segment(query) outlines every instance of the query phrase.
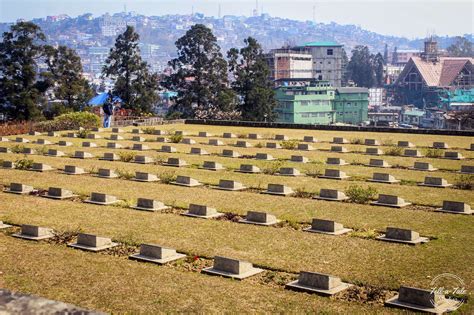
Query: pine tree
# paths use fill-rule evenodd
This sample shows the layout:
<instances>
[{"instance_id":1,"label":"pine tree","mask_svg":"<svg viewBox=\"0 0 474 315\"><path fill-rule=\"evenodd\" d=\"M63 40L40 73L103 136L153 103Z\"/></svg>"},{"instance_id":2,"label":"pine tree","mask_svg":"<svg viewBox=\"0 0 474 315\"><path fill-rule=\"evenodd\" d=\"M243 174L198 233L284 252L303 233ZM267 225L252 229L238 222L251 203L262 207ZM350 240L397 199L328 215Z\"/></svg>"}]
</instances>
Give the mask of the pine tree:
<instances>
[{"instance_id":1,"label":"pine tree","mask_svg":"<svg viewBox=\"0 0 474 315\"><path fill-rule=\"evenodd\" d=\"M51 81L51 83L55 98L63 101L63 105L68 109L74 111L78 111L83 109L89 99L93 96L93 92L89 85L88 81L82 77L82 66L81 59L74 50L64 46L59 46L57 49L51 46L45 46L45 61L48 67L48 72L41 75Z\"/></svg>"},{"instance_id":2,"label":"pine tree","mask_svg":"<svg viewBox=\"0 0 474 315\"><path fill-rule=\"evenodd\" d=\"M381 54L377 53L373 58L373 63L372 68L373 66L374 76L375 86L378 87L382 87L384 83L384 60Z\"/></svg>"},{"instance_id":3,"label":"pine tree","mask_svg":"<svg viewBox=\"0 0 474 315\"><path fill-rule=\"evenodd\" d=\"M374 86L375 78L373 67L373 55L371 55L367 46L356 46L354 50L352 50L352 55L350 60L348 64L348 73L350 78L357 86L370 88L370 87Z\"/></svg>"},{"instance_id":4,"label":"pine tree","mask_svg":"<svg viewBox=\"0 0 474 315\"><path fill-rule=\"evenodd\" d=\"M165 79L163 83L165 87L178 93L175 102L169 113L179 112L182 117L187 118L191 117L208 118L229 118L229 115L236 115L235 110L236 96L229 87L227 72L227 63L222 55L216 39L211 30L202 24L196 24L187 31L185 35L178 39L176 43L177 51L177 57L168 63L172 69L173 73Z\"/></svg>"},{"instance_id":5,"label":"pine tree","mask_svg":"<svg viewBox=\"0 0 474 315\"><path fill-rule=\"evenodd\" d=\"M114 79L115 81L113 92L114 95L120 97L123 101L123 107L130 109L138 113L146 113L151 112L154 104L158 101L159 97L157 93L159 87L159 83L156 75L150 74L147 63L142 60L138 44L139 36L134 30L133 26L127 26L126 30L117 37L114 47L111 49L102 72L103 76Z\"/></svg>"},{"instance_id":6,"label":"pine tree","mask_svg":"<svg viewBox=\"0 0 474 315\"><path fill-rule=\"evenodd\" d=\"M233 48L228 52L229 64L229 70L233 73L235 80L231 85L240 97L241 101L239 105L239 109L242 114L242 119L250 121L272 121L277 117L273 110L277 104L272 83L269 79L270 70L268 65L264 58L263 51L260 44L254 38L250 37L244 40L246 46L240 49Z\"/></svg>"},{"instance_id":7,"label":"pine tree","mask_svg":"<svg viewBox=\"0 0 474 315\"><path fill-rule=\"evenodd\" d=\"M40 27L31 22L20 22L11 26L10 31L3 33L3 39L0 43L0 112L5 114L9 119L24 120L36 119L41 117L41 106L44 102L44 93L48 87L46 83L38 80L36 60L41 57L43 50L41 42L45 42L46 38Z\"/></svg>"}]
</instances>

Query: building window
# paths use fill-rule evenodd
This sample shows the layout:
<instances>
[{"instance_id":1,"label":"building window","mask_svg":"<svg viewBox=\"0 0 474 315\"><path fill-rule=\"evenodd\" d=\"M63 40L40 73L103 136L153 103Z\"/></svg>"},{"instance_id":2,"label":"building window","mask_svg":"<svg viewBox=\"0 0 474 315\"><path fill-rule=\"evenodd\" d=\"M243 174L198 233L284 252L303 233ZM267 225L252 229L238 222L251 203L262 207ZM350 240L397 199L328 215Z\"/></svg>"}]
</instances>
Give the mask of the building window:
<instances>
[{"instance_id":1,"label":"building window","mask_svg":"<svg viewBox=\"0 0 474 315\"><path fill-rule=\"evenodd\" d=\"M322 75L319 75L318 78L318 80L322 80L323 79Z\"/></svg>"},{"instance_id":2,"label":"building window","mask_svg":"<svg viewBox=\"0 0 474 315\"><path fill-rule=\"evenodd\" d=\"M333 55L333 49L327 49L327 55Z\"/></svg>"}]
</instances>

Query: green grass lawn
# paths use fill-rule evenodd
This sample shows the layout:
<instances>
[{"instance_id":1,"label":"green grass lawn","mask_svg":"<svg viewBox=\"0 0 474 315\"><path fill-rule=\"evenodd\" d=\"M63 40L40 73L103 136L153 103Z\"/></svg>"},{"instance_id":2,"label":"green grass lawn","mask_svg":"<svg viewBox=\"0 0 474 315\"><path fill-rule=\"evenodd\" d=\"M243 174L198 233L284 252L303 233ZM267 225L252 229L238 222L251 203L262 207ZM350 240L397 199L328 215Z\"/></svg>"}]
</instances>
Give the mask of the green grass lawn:
<instances>
[{"instance_id":1,"label":"green grass lawn","mask_svg":"<svg viewBox=\"0 0 474 315\"><path fill-rule=\"evenodd\" d=\"M94 192L107 192L131 204L141 197L156 199L174 207L187 208L189 203L206 204L221 211L245 215L250 209L272 213L285 222L279 227L263 227L240 224L226 220L201 220L180 216L177 210L167 213L139 212L122 206L97 206L75 201L56 201L38 197L0 194L0 220L17 225L28 223L49 227L59 231L82 231L110 237L119 242L135 245L146 242L172 247L191 256L210 258L220 255L247 260L259 266L295 277L300 270L328 273L360 286L396 291L400 285L428 288L432 277L447 272L461 276L471 292L474 288L474 276L471 265L474 255L472 241L474 216L444 214L412 207L397 209L344 202L329 202L303 198L263 195L256 191L228 192L203 187L189 188L160 183L139 183L124 179L101 179L91 175L69 176L56 171L43 173L29 171L0 169L0 184L19 182L39 188L62 187L84 196ZM341 298L326 299L307 294L285 291L281 285L271 286L260 278L239 282L201 275L176 265L160 267L130 261L117 257L79 252L54 244L34 244L9 238L0 233L0 239L6 250L0 248L0 258L8 263L0 265L0 287L28 292L90 308L113 312L154 312L159 311L217 312L228 311L354 313L398 312L375 304L356 302ZM162 176L189 175L206 184L215 185L221 179L234 179L251 188L266 188L267 183L281 183L302 191L317 193L322 188L345 190L350 184L369 185L365 180L375 172L389 173L407 182L403 185L369 184L382 193L399 195L406 200L421 205L440 206L443 200L460 200L474 205L473 190L427 188L416 186L426 176L440 176L454 184L460 177L454 171L462 165L473 165L473 160L454 161L436 158L419 159L389 156L375 157L384 159L393 165L412 166L415 160L427 161L442 170L431 173L398 168L384 169L353 165L337 167L355 178L347 182L309 177L292 178L274 175L236 173L232 170L245 163L257 165L263 169L278 166L296 167L303 172L313 172L335 167L322 164L328 157L340 157L352 163L366 163L372 157L358 153L339 154L325 151L303 151L257 148L214 147L204 144L189 145L169 144L178 148L179 153L166 154L154 151L134 152L161 159L173 156L183 158L193 166L178 169L164 166L53 157L34 155L26 157L59 168L72 164L95 171L99 168L117 169L123 174L145 171ZM188 130L194 135L203 130L220 135L225 131L238 134L259 133L267 137L276 134L286 134L293 138L302 139L303 135L312 135L322 141L331 141L332 137L361 138L374 138L385 143L408 140L421 147L429 146L434 141L444 141L468 158L474 157L467 149L472 139L465 137L396 134L356 133L223 127L188 125L157 126L156 129ZM212 154L231 148L246 155L264 152L285 160L293 154L303 155L317 162L305 164L275 161L271 162L210 156L196 156L187 154L191 147L202 147ZM376 241L370 235L383 232L387 226L410 228L431 239L429 243L417 247ZM308 225L313 217L334 220L356 230L352 235L330 236L304 232L300 229ZM80 147L82 140L104 145L108 139L91 140L63 138L74 143L74 147L45 146L71 153L77 150L89 151L98 157L105 152L131 151ZM208 159L221 163L229 170L214 172L196 168ZM0 160L17 160L24 155L1 153ZM345 145L351 150L364 151L364 145ZM158 150L163 144L146 141L148 146ZM316 143L314 147L328 149L331 143ZM467 314L473 308L470 302L462 311ZM32 140L36 138L59 139L42 136L24 136ZM207 138L192 137L198 142L207 143ZM231 144L238 139L220 139ZM13 146L17 143L7 142L0 146ZM24 144L28 147L43 147L35 144ZM130 146L131 141L117 141ZM132 134L124 133L125 138L131 138ZM249 140L256 143L268 140ZM151 139L157 136L141 135ZM129 292L142 292L140 296Z\"/></svg>"}]
</instances>

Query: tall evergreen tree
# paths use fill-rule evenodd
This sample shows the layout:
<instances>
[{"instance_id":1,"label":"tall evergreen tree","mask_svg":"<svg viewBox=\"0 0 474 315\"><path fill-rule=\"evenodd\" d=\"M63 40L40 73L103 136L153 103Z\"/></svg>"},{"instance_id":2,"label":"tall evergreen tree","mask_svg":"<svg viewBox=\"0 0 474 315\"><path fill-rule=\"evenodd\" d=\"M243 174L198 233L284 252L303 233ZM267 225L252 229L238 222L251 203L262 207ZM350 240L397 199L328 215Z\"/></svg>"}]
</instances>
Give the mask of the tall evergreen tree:
<instances>
[{"instance_id":1,"label":"tall evergreen tree","mask_svg":"<svg viewBox=\"0 0 474 315\"><path fill-rule=\"evenodd\" d=\"M348 68L348 64L349 60L346 52L344 48L342 48L342 62L341 66L342 70L342 76L341 80L342 86L347 86L349 78Z\"/></svg>"},{"instance_id":2,"label":"tall evergreen tree","mask_svg":"<svg viewBox=\"0 0 474 315\"><path fill-rule=\"evenodd\" d=\"M382 87L384 83L384 59L380 53L377 53L373 58L373 62L372 68L373 66L374 76L375 86L378 87Z\"/></svg>"},{"instance_id":3,"label":"tall evergreen tree","mask_svg":"<svg viewBox=\"0 0 474 315\"><path fill-rule=\"evenodd\" d=\"M63 105L68 109L75 111L81 110L87 102L93 95L93 92L89 85L88 81L82 77L82 66L81 59L74 50L64 46L59 46L57 49L51 46L45 46L45 61L48 67L48 72L41 75L51 81L55 98L63 101Z\"/></svg>"},{"instance_id":4,"label":"tall evergreen tree","mask_svg":"<svg viewBox=\"0 0 474 315\"><path fill-rule=\"evenodd\" d=\"M235 94L229 87L227 67L227 62L223 57L215 37L210 29L201 24L195 24L184 35L176 41L177 53L177 57L168 63L172 69L173 73L164 80L163 85L170 90L176 91L178 95L175 99L175 103L170 112L179 112L182 117L191 117L216 118L225 117L224 113L232 113L235 108L236 99ZM199 112L202 116L197 115Z\"/></svg>"},{"instance_id":5,"label":"tall evergreen tree","mask_svg":"<svg viewBox=\"0 0 474 315\"><path fill-rule=\"evenodd\" d=\"M233 48L228 52L229 64L229 70L233 73L235 80L232 84L232 86L241 99L239 106L243 119L251 121L272 121L277 117L273 110L277 106L272 82L269 80L270 70L268 65L264 58L262 47L254 38L250 37L244 40L246 46L240 49Z\"/></svg>"},{"instance_id":6,"label":"tall evergreen tree","mask_svg":"<svg viewBox=\"0 0 474 315\"><path fill-rule=\"evenodd\" d=\"M41 81L38 81L36 60L40 58L43 52L42 42L46 41L46 38L40 27L31 22L20 22L11 26L10 31L3 33L3 38L0 44L0 111L8 116L7 117L19 120L27 120L41 118L41 105L44 101L43 95L48 86Z\"/></svg>"},{"instance_id":7,"label":"tall evergreen tree","mask_svg":"<svg viewBox=\"0 0 474 315\"><path fill-rule=\"evenodd\" d=\"M371 55L367 46L359 46L354 47L356 48L352 51L352 55L350 60L348 64L348 71L350 79L354 82L357 86L370 88L370 87L374 86L375 79L373 67L373 55Z\"/></svg>"},{"instance_id":8,"label":"tall evergreen tree","mask_svg":"<svg viewBox=\"0 0 474 315\"><path fill-rule=\"evenodd\" d=\"M150 73L147 63L142 60L138 44L139 36L132 26L127 26L126 30L117 37L114 47L111 49L102 72L103 76L115 80L113 94L120 97L124 102L123 107L141 113L151 112L153 105L158 101L159 97L157 93L158 89L158 83L157 76Z\"/></svg>"},{"instance_id":9,"label":"tall evergreen tree","mask_svg":"<svg viewBox=\"0 0 474 315\"><path fill-rule=\"evenodd\" d=\"M447 48L447 50L450 55L450 56L457 57L474 57L473 43L466 38L465 37L457 36L454 43Z\"/></svg>"}]
</instances>

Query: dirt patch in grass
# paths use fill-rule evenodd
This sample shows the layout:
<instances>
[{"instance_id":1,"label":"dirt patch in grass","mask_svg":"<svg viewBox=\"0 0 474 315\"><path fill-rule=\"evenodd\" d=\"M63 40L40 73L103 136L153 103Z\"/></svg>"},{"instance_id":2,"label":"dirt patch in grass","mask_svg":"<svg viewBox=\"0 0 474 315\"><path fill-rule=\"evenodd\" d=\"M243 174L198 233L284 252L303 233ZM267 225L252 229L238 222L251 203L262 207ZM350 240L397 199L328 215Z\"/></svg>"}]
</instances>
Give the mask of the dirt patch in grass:
<instances>
[{"instance_id":1,"label":"dirt patch in grass","mask_svg":"<svg viewBox=\"0 0 474 315\"><path fill-rule=\"evenodd\" d=\"M225 215L216 218L215 220L222 221L226 221L237 222L242 219L244 217L236 213L228 212L226 213L223 214Z\"/></svg>"},{"instance_id":2,"label":"dirt patch in grass","mask_svg":"<svg viewBox=\"0 0 474 315\"><path fill-rule=\"evenodd\" d=\"M396 292L379 288L372 286L353 286L347 290L337 294L332 298L339 300L343 300L351 302L356 302L368 304L376 304L383 305L386 300L391 297L395 296Z\"/></svg>"}]
</instances>

